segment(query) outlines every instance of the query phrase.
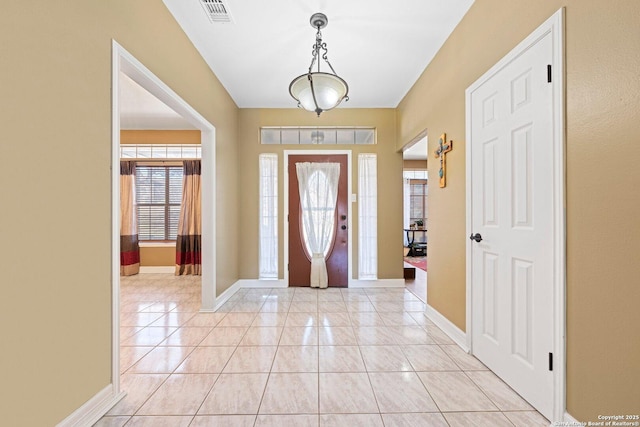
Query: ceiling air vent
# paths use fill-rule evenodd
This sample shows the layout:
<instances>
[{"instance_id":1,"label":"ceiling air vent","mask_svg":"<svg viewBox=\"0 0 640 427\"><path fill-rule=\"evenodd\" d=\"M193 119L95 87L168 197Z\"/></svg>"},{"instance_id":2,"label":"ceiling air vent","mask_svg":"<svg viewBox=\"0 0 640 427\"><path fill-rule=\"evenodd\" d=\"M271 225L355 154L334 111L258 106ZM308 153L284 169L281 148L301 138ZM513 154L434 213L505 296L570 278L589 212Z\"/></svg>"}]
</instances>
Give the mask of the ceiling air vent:
<instances>
[{"instance_id":1,"label":"ceiling air vent","mask_svg":"<svg viewBox=\"0 0 640 427\"><path fill-rule=\"evenodd\" d=\"M209 19L213 23L229 23L233 22L230 12L226 3L221 0L199 0L204 9Z\"/></svg>"}]
</instances>

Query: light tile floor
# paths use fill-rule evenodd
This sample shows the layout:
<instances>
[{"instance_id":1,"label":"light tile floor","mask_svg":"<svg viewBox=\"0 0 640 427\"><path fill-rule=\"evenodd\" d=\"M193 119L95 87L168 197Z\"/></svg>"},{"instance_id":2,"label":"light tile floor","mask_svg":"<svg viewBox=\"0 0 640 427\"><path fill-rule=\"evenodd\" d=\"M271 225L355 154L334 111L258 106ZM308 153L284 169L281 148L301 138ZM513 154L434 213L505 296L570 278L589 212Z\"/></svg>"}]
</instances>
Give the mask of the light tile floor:
<instances>
[{"instance_id":1,"label":"light tile floor","mask_svg":"<svg viewBox=\"0 0 640 427\"><path fill-rule=\"evenodd\" d=\"M415 279L405 279L405 285L406 289L410 291L419 298L422 302L426 302L427 284L427 273L419 268L413 266L405 262L403 267L414 268L415 270Z\"/></svg>"},{"instance_id":2,"label":"light tile floor","mask_svg":"<svg viewBox=\"0 0 640 427\"><path fill-rule=\"evenodd\" d=\"M480 362L464 352L423 315L424 305L414 294L404 289L241 289L216 313L200 313L200 278L145 274L121 279L121 387L129 394L94 426L353 426L548 426L549 422L533 409Z\"/></svg>"}]
</instances>

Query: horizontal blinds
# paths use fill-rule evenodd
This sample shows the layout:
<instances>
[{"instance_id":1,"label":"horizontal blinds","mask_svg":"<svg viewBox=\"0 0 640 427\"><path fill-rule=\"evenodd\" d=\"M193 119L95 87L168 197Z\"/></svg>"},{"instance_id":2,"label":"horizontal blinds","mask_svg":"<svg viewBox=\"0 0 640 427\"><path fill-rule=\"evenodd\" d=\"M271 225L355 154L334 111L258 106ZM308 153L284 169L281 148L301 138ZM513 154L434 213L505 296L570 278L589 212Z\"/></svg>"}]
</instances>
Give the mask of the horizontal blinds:
<instances>
[{"instance_id":1,"label":"horizontal blinds","mask_svg":"<svg viewBox=\"0 0 640 427\"><path fill-rule=\"evenodd\" d=\"M426 180L418 179L410 179L410 222L413 223L418 220L425 220L427 217L427 204L428 188Z\"/></svg>"},{"instance_id":2,"label":"horizontal blinds","mask_svg":"<svg viewBox=\"0 0 640 427\"><path fill-rule=\"evenodd\" d=\"M182 194L183 167L179 166L142 166L138 165L136 169L136 203L138 218L138 232L139 240L176 240Z\"/></svg>"}]
</instances>

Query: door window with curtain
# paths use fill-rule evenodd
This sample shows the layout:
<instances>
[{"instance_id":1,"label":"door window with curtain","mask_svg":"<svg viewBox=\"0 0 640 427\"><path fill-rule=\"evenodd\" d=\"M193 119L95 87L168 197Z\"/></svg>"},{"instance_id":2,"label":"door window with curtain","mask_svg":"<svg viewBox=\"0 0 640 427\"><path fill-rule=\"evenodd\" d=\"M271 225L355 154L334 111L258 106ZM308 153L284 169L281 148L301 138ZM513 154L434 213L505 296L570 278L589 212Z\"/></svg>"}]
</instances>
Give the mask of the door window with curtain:
<instances>
[{"instance_id":1,"label":"door window with curtain","mask_svg":"<svg viewBox=\"0 0 640 427\"><path fill-rule=\"evenodd\" d=\"M299 185L300 209L302 222L301 223L306 251L311 254L310 287L328 288L328 274L326 260L328 249L335 236L336 222L336 207L341 163L329 163L301 162L296 164L296 173Z\"/></svg>"},{"instance_id":2,"label":"door window with curtain","mask_svg":"<svg viewBox=\"0 0 640 427\"><path fill-rule=\"evenodd\" d=\"M302 232L304 247L309 258L313 257L312 241L309 239L316 239L316 237L325 234L329 236L334 236L336 223L335 218L335 206L311 202L322 198L320 193L326 191L331 185L328 174L321 170L318 170L311 173L308 182L309 190L304 192L301 198L301 209L306 209L302 217L306 214L310 220L312 227L302 227ZM326 257L330 249L330 241L324 248L322 255ZM310 237L311 232L314 237Z\"/></svg>"}]
</instances>

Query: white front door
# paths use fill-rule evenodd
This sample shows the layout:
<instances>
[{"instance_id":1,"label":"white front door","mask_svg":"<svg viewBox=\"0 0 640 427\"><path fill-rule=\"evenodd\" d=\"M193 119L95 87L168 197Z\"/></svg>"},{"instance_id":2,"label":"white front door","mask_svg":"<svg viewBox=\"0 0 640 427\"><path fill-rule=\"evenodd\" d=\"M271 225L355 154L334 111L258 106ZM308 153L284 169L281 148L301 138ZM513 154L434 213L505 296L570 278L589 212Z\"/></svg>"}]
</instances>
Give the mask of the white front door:
<instances>
[{"instance_id":1,"label":"white front door","mask_svg":"<svg viewBox=\"0 0 640 427\"><path fill-rule=\"evenodd\" d=\"M484 363L546 417L553 419L554 379L549 364L554 342L554 117L552 84L548 80L548 65L553 64L553 42L551 32L526 47L497 70L492 70L489 77L484 76L467 91L470 156L470 172L471 232L475 239L471 241L471 290L472 352Z\"/></svg>"}]
</instances>

